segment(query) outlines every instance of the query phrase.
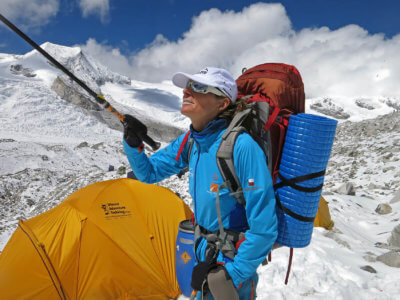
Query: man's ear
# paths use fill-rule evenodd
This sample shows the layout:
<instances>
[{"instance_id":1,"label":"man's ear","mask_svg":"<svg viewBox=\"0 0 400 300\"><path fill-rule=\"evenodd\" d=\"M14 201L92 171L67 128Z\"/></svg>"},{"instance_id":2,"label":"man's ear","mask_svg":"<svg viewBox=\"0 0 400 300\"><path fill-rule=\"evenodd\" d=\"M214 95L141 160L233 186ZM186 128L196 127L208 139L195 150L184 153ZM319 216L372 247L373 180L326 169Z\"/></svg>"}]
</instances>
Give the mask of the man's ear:
<instances>
[{"instance_id":1,"label":"man's ear","mask_svg":"<svg viewBox=\"0 0 400 300\"><path fill-rule=\"evenodd\" d=\"M230 104L231 102L229 98L227 97L223 98L223 100L222 104L219 108L220 111L222 111L226 109Z\"/></svg>"}]
</instances>

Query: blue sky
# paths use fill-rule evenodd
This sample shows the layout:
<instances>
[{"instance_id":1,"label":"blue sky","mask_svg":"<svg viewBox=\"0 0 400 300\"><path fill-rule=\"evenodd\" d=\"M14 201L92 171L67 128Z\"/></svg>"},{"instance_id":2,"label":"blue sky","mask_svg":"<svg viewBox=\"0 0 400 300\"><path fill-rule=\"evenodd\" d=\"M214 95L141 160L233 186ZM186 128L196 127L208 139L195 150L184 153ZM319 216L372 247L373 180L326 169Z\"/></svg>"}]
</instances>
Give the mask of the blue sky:
<instances>
[{"instance_id":1,"label":"blue sky","mask_svg":"<svg viewBox=\"0 0 400 300\"><path fill-rule=\"evenodd\" d=\"M0 12L11 20L40 45L46 41L67 46L80 46L83 51L110 69L133 79L149 82L158 82L169 80L175 71L196 72L206 66L224 67L238 77L243 68L266 62L282 62L295 65L300 70L307 89L307 97L314 97L327 95L366 96L389 96L400 97L400 17L400 0L285 0L280 2L243 0L141 0L0 0ZM0 25L0 53L23 54L31 50L30 46L15 34Z\"/></svg>"},{"instance_id":2,"label":"blue sky","mask_svg":"<svg viewBox=\"0 0 400 300\"><path fill-rule=\"evenodd\" d=\"M117 47L125 54L134 51L138 51L153 41L157 34L161 34L169 40L176 40L181 37L184 32L190 29L192 18L204 11L214 7L223 11L230 10L237 12L254 3L262 2L271 3L278 2L283 4L292 23L293 29L298 30L303 28L327 26L331 29L336 29L349 24L357 24L372 33L383 33L389 38L400 32L400 19L398 15L400 8L400 1L394 0L296 0L274 1L230 0L156 0L139 1L127 0L85 0L88 4L92 1L91 11L85 17L78 0L74 1L60 0L48 1L54 5L58 2L58 9L54 9L54 14L40 20L33 26L29 20L29 16L22 10L20 14L12 13L8 17L6 5L11 6L11 2L31 2L36 0L2 0L0 6L0 12L14 21L17 26L21 26L38 44L48 41L65 45L84 44L88 38L94 38L99 42ZM14 34L2 27L0 31L0 52L22 54L32 49ZM108 2L108 8L103 9L103 14L99 8L104 6Z\"/></svg>"}]
</instances>

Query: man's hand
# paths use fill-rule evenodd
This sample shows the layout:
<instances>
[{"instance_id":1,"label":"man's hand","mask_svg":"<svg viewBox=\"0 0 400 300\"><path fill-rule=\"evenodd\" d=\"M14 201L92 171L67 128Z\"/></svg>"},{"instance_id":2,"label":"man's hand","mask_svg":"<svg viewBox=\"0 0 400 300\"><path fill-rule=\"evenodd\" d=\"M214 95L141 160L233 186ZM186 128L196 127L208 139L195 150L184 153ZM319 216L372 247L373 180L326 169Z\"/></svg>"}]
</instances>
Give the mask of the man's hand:
<instances>
[{"instance_id":1,"label":"man's hand","mask_svg":"<svg viewBox=\"0 0 400 300\"><path fill-rule=\"evenodd\" d=\"M128 145L135 148L140 146L143 142L143 137L147 135L147 127L137 119L129 114L125 114L127 115L124 115L124 120L123 124L124 128L124 139Z\"/></svg>"}]
</instances>

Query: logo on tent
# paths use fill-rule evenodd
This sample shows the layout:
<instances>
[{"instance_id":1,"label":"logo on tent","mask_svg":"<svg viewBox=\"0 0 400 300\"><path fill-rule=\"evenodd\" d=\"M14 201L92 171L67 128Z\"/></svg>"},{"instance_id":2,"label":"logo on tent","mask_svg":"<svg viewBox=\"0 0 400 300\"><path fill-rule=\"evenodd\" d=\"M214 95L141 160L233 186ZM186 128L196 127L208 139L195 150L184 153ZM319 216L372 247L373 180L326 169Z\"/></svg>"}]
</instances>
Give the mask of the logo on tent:
<instances>
[{"instance_id":1,"label":"logo on tent","mask_svg":"<svg viewBox=\"0 0 400 300\"><path fill-rule=\"evenodd\" d=\"M122 204L121 204L118 202L107 202L109 203L102 204L101 207L104 211L104 216L105 214L106 218L123 217L131 216L131 211L128 210L127 207Z\"/></svg>"},{"instance_id":2,"label":"logo on tent","mask_svg":"<svg viewBox=\"0 0 400 300\"><path fill-rule=\"evenodd\" d=\"M189 262L191 259L190 255L185 251L186 252L182 253L181 257L183 261L185 264Z\"/></svg>"}]
</instances>

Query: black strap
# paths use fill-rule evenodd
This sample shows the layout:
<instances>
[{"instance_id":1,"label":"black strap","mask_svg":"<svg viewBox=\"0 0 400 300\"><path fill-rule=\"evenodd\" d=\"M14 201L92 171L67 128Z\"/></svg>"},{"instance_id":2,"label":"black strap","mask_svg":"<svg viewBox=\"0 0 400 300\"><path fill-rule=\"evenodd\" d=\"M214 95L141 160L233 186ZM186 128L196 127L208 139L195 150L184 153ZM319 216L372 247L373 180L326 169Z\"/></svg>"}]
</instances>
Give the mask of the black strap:
<instances>
[{"instance_id":1,"label":"black strap","mask_svg":"<svg viewBox=\"0 0 400 300\"><path fill-rule=\"evenodd\" d=\"M278 193L275 194L276 202L277 206L286 214L297 220L305 222L314 222L315 217L305 217L298 214L297 214L283 205L282 204L280 201L280 199Z\"/></svg>"},{"instance_id":2,"label":"black strap","mask_svg":"<svg viewBox=\"0 0 400 300\"><path fill-rule=\"evenodd\" d=\"M226 229L223 230L226 232L227 236L231 241L235 243L241 240L242 237L241 236L242 232ZM200 233L205 239L206 237L206 236L210 234L214 234L218 236L220 231L210 231L199 225Z\"/></svg>"},{"instance_id":3,"label":"black strap","mask_svg":"<svg viewBox=\"0 0 400 300\"><path fill-rule=\"evenodd\" d=\"M297 184L296 183L302 182L322 176L325 174L326 170L322 170L324 171L321 171L304 175L289 179L286 178L279 173L278 175L281 180L280 182L274 185L274 190L276 190L280 188L285 186L289 186L299 191L306 192L315 192L321 190L323 186L323 183L315 187L304 187Z\"/></svg>"}]
</instances>

